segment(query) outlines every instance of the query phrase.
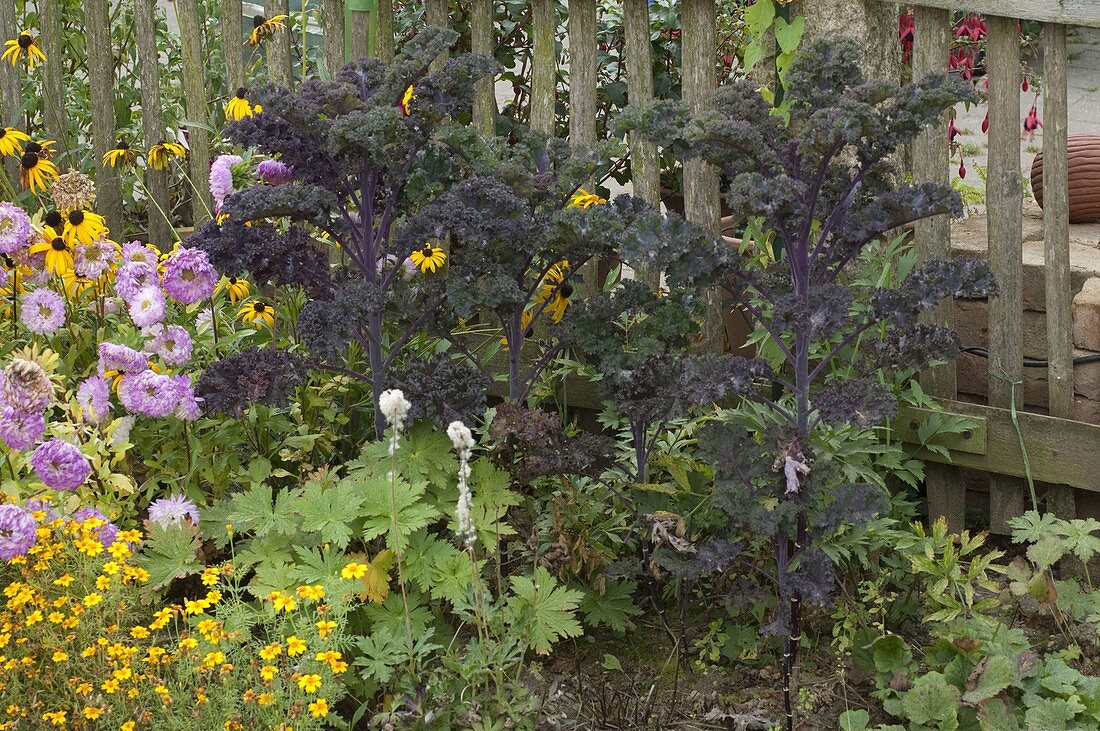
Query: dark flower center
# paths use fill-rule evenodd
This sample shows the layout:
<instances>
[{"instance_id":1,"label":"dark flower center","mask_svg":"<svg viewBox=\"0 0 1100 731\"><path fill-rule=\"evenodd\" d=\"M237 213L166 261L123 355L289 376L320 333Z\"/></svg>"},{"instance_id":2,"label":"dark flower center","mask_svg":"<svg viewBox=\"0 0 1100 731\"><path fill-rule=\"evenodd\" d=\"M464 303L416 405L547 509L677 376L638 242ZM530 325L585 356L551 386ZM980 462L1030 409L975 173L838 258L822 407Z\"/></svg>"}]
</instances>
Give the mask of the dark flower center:
<instances>
[{"instance_id":1,"label":"dark flower center","mask_svg":"<svg viewBox=\"0 0 1100 731\"><path fill-rule=\"evenodd\" d=\"M248 89L244 87L239 87L236 92L236 98L241 99L245 99L247 94Z\"/></svg>"},{"instance_id":2,"label":"dark flower center","mask_svg":"<svg viewBox=\"0 0 1100 731\"><path fill-rule=\"evenodd\" d=\"M7 129L2 127L0 127L0 139L2 139L7 133Z\"/></svg>"},{"instance_id":3,"label":"dark flower center","mask_svg":"<svg viewBox=\"0 0 1100 731\"><path fill-rule=\"evenodd\" d=\"M254 28L258 28L262 26L266 23L266 18L262 15L256 15L253 19L254 24Z\"/></svg>"},{"instance_id":4,"label":"dark flower center","mask_svg":"<svg viewBox=\"0 0 1100 731\"><path fill-rule=\"evenodd\" d=\"M75 210L70 212L68 218L70 225L77 226L81 225L85 217L83 211Z\"/></svg>"},{"instance_id":5,"label":"dark flower center","mask_svg":"<svg viewBox=\"0 0 1100 731\"><path fill-rule=\"evenodd\" d=\"M30 170L36 167L39 161L39 157L36 153L30 152L26 152L21 159L21 165L25 170Z\"/></svg>"},{"instance_id":6,"label":"dark flower center","mask_svg":"<svg viewBox=\"0 0 1100 731\"><path fill-rule=\"evenodd\" d=\"M64 220L62 216L57 210L48 212L44 218L44 222L48 225L55 228L63 223Z\"/></svg>"},{"instance_id":7,"label":"dark flower center","mask_svg":"<svg viewBox=\"0 0 1100 731\"><path fill-rule=\"evenodd\" d=\"M433 249L430 245L426 245L423 250L422 253L425 258L431 258L433 255Z\"/></svg>"},{"instance_id":8,"label":"dark flower center","mask_svg":"<svg viewBox=\"0 0 1100 731\"><path fill-rule=\"evenodd\" d=\"M256 313L261 313L265 311L266 307L264 303L261 302L254 305L254 309Z\"/></svg>"},{"instance_id":9,"label":"dark flower center","mask_svg":"<svg viewBox=\"0 0 1100 731\"><path fill-rule=\"evenodd\" d=\"M232 286L237 284L237 278L233 277L232 277L228 280L230 285Z\"/></svg>"},{"instance_id":10,"label":"dark flower center","mask_svg":"<svg viewBox=\"0 0 1100 731\"><path fill-rule=\"evenodd\" d=\"M573 285L566 283L560 288L559 293L562 298L569 298L573 294L574 290Z\"/></svg>"},{"instance_id":11,"label":"dark flower center","mask_svg":"<svg viewBox=\"0 0 1100 731\"><path fill-rule=\"evenodd\" d=\"M30 152L36 154L40 154L43 148L39 143L34 141L31 141L26 144L25 149L24 147L25 152Z\"/></svg>"},{"instance_id":12,"label":"dark flower center","mask_svg":"<svg viewBox=\"0 0 1100 731\"><path fill-rule=\"evenodd\" d=\"M28 49L34 42L34 38L30 35L25 33L19 35L17 41L20 48L24 50Z\"/></svg>"},{"instance_id":13,"label":"dark flower center","mask_svg":"<svg viewBox=\"0 0 1100 731\"><path fill-rule=\"evenodd\" d=\"M52 249L56 251L65 251L67 247L64 241L61 237L57 237L52 240L51 245Z\"/></svg>"},{"instance_id":14,"label":"dark flower center","mask_svg":"<svg viewBox=\"0 0 1100 731\"><path fill-rule=\"evenodd\" d=\"M119 140L117 145L117 149L124 150L128 150L131 148L125 140Z\"/></svg>"}]
</instances>

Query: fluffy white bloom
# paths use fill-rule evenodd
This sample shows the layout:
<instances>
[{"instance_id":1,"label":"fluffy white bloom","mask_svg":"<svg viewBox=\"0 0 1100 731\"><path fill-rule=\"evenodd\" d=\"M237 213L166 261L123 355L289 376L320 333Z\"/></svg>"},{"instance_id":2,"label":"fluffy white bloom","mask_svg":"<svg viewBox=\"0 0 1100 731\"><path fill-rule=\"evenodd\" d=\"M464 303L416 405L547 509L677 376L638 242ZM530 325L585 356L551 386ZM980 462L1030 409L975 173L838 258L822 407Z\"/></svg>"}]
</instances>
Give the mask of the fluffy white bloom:
<instances>
[{"instance_id":1,"label":"fluffy white bloom","mask_svg":"<svg viewBox=\"0 0 1100 731\"><path fill-rule=\"evenodd\" d=\"M459 460L458 481L459 494L455 514L458 537L464 540L467 548L471 548L476 539L476 532L473 525L471 513L472 503L472 494L468 483L468 479L471 473L469 462L474 444L473 436L470 429L459 421L454 421L447 427L447 435L451 440Z\"/></svg>"},{"instance_id":2,"label":"fluffy white bloom","mask_svg":"<svg viewBox=\"0 0 1100 731\"><path fill-rule=\"evenodd\" d=\"M399 429L404 423L404 421L408 414L411 404L404 396L403 392L398 389L390 389L382 393L379 398L379 405L381 410L389 425Z\"/></svg>"},{"instance_id":3,"label":"fluffy white bloom","mask_svg":"<svg viewBox=\"0 0 1100 731\"><path fill-rule=\"evenodd\" d=\"M128 443L132 427L135 422L135 417L128 415L116 420L113 431L110 436L110 442L112 447L117 447L123 444Z\"/></svg>"},{"instance_id":4,"label":"fluffy white bloom","mask_svg":"<svg viewBox=\"0 0 1100 731\"><path fill-rule=\"evenodd\" d=\"M447 427L447 434L458 453L464 450L470 450L474 445L474 441L471 430L460 421L455 420Z\"/></svg>"}]
</instances>

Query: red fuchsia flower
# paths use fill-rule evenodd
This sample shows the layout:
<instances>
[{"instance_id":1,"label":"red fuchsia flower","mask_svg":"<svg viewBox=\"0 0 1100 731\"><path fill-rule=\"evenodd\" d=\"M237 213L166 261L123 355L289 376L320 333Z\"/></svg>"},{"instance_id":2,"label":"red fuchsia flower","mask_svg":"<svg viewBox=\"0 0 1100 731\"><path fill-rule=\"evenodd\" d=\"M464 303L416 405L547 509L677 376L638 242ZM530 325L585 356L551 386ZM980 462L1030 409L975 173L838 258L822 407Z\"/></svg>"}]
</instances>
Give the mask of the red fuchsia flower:
<instances>
[{"instance_id":1,"label":"red fuchsia flower","mask_svg":"<svg viewBox=\"0 0 1100 731\"><path fill-rule=\"evenodd\" d=\"M1026 93L1029 89L1029 85L1028 78L1024 76L1021 87L1022 92Z\"/></svg>"},{"instance_id":2,"label":"red fuchsia flower","mask_svg":"<svg viewBox=\"0 0 1100 731\"><path fill-rule=\"evenodd\" d=\"M1044 126L1038 116L1036 107L1034 103L1023 123L1024 130L1029 140L1034 141L1036 134L1036 130Z\"/></svg>"},{"instance_id":3,"label":"red fuchsia flower","mask_svg":"<svg viewBox=\"0 0 1100 731\"><path fill-rule=\"evenodd\" d=\"M915 34L915 21L911 11L903 12L899 17L899 37L903 52L903 64L908 64L911 60L912 53Z\"/></svg>"},{"instance_id":4,"label":"red fuchsia flower","mask_svg":"<svg viewBox=\"0 0 1100 731\"><path fill-rule=\"evenodd\" d=\"M983 120L981 127L983 134L987 134L989 127L989 122L988 111Z\"/></svg>"},{"instance_id":5,"label":"red fuchsia flower","mask_svg":"<svg viewBox=\"0 0 1100 731\"><path fill-rule=\"evenodd\" d=\"M968 16L955 28L955 35L960 38L965 37L969 38L971 42L977 42L984 38L987 31L987 27L985 22L978 14L973 14Z\"/></svg>"},{"instance_id":6,"label":"red fuchsia flower","mask_svg":"<svg viewBox=\"0 0 1100 731\"><path fill-rule=\"evenodd\" d=\"M966 176L967 170L965 166L965 161L960 160L960 166L958 172L960 178L965 178Z\"/></svg>"},{"instance_id":7,"label":"red fuchsia flower","mask_svg":"<svg viewBox=\"0 0 1100 731\"><path fill-rule=\"evenodd\" d=\"M949 142L953 144L956 138L960 133L960 132L955 123L955 119L951 119L949 122L948 132Z\"/></svg>"},{"instance_id":8,"label":"red fuchsia flower","mask_svg":"<svg viewBox=\"0 0 1100 731\"><path fill-rule=\"evenodd\" d=\"M972 79L974 70L974 59L972 50L967 47L959 47L952 50L949 61L950 69L960 71L963 78L969 81Z\"/></svg>"}]
</instances>

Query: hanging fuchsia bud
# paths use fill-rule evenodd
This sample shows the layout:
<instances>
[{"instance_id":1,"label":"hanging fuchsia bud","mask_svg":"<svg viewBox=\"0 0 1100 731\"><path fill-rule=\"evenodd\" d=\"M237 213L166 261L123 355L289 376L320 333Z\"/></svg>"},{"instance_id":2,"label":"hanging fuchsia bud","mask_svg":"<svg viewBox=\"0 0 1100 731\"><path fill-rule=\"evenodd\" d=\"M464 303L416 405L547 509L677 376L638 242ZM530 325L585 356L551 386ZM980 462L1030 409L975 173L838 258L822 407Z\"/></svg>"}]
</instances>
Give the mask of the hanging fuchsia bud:
<instances>
[{"instance_id":1,"label":"hanging fuchsia bud","mask_svg":"<svg viewBox=\"0 0 1100 731\"><path fill-rule=\"evenodd\" d=\"M1024 77L1021 87L1022 92L1027 92L1029 88L1029 85L1027 77Z\"/></svg>"},{"instance_id":2,"label":"hanging fuchsia bud","mask_svg":"<svg viewBox=\"0 0 1100 731\"><path fill-rule=\"evenodd\" d=\"M983 134L987 134L989 129L989 122L988 111L983 120L981 127Z\"/></svg>"},{"instance_id":3,"label":"hanging fuchsia bud","mask_svg":"<svg viewBox=\"0 0 1100 731\"><path fill-rule=\"evenodd\" d=\"M967 170L965 166L965 162L961 162L958 172L960 178L965 178L966 176Z\"/></svg>"},{"instance_id":4,"label":"hanging fuchsia bud","mask_svg":"<svg viewBox=\"0 0 1100 731\"><path fill-rule=\"evenodd\" d=\"M1023 123L1025 133L1030 140L1034 140L1036 135L1036 130L1044 126L1038 116L1036 107L1034 103Z\"/></svg>"},{"instance_id":5,"label":"hanging fuchsia bud","mask_svg":"<svg viewBox=\"0 0 1100 731\"><path fill-rule=\"evenodd\" d=\"M955 123L955 119L951 119L949 122L948 132L949 142L953 144L960 132Z\"/></svg>"}]
</instances>

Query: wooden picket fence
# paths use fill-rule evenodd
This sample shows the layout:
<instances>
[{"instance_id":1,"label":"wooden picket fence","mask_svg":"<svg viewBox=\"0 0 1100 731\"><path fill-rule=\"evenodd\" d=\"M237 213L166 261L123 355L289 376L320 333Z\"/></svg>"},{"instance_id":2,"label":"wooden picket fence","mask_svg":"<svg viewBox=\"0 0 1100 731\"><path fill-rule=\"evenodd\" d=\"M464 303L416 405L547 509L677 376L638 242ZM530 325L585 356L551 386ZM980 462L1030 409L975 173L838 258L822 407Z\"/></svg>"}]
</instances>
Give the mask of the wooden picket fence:
<instances>
[{"instance_id":1,"label":"wooden picket fence","mask_svg":"<svg viewBox=\"0 0 1100 731\"><path fill-rule=\"evenodd\" d=\"M916 0L913 76L948 70L954 12L984 13L988 29L985 59L989 90L989 155L987 176L988 260L1002 292L989 303L989 406L958 403L954 366L939 367L921 375L925 390L940 399L945 410L973 418L977 427L951 442L950 460L926 451L918 453L929 461L927 485L931 514L946 516L952 525L962 526L966 495L957 466L975 467L990 473L990 529L1005 533L1007 520L1030 508L1025 477L1047 484L1046 509L1068 518L1075 515L1075 488L1100 492L1096 457L1100 449L1100 426L1073 421L1074 390L1067 167L1067 25L1100 27L1099 0ZM1022 308L1023 190L1019 157L1021 72L1017 20L1043 21L1044 168L1045 290L1050 415L1015 413L1022 408ZM923 133L913 150L915 180L949 184L949 141L942 127ZM946 216L919 223L914 236L920 258L950 257L950 227ZM912 412L899 419L899 436L912 439L922 415ZM937 322L953 325L952 303L947 303L934 314Z\"/></svg>"}]
</instances>

